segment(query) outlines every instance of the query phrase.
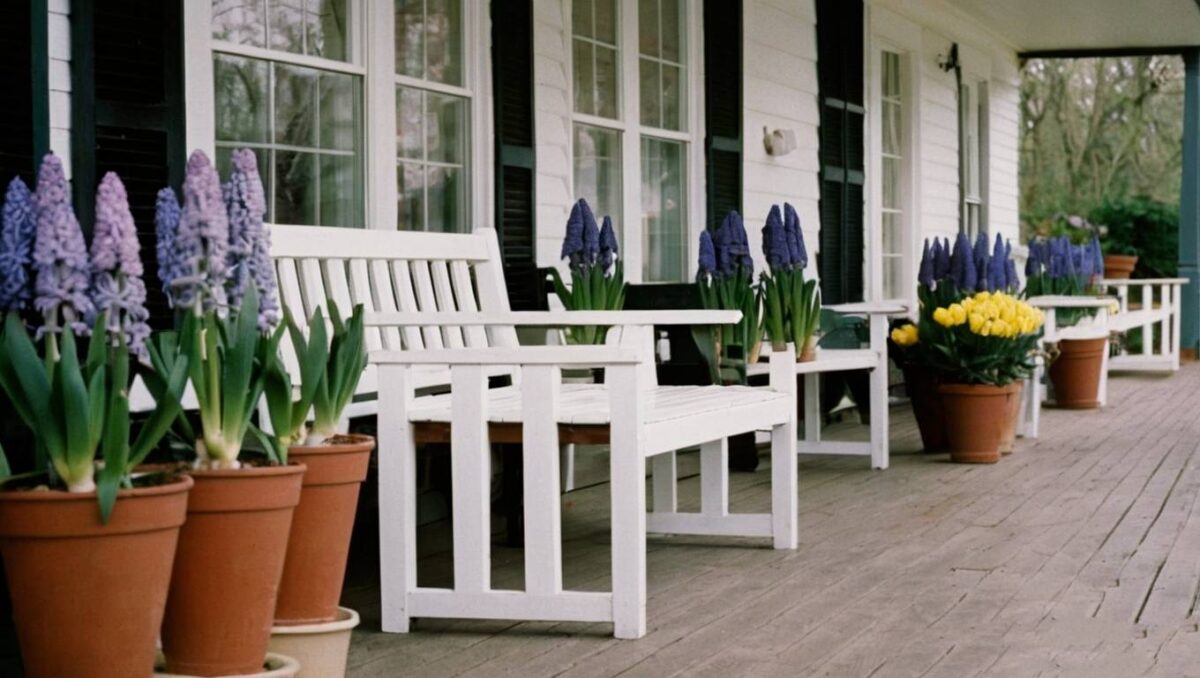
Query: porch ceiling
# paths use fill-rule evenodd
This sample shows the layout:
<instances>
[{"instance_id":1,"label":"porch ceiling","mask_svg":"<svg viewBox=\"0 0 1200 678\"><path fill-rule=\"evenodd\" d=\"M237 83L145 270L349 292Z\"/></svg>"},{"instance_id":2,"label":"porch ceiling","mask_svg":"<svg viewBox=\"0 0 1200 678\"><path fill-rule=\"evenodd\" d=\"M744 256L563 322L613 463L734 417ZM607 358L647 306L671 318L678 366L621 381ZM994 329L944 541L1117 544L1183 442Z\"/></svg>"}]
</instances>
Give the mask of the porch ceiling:
<instances>
[{"instance_id":1,"label":"porch ceiling","mask_svg":"<svg viewBox=\"0 0 1200 678\"><path fill-rule=\"evenodd\" d=\"M1008 42L1020 53L1144 51L1149 48L1170 48L1200 46L1200 0L1003 0L948 0L952 4L978 20Z\"/></svg>"}]
</instances>

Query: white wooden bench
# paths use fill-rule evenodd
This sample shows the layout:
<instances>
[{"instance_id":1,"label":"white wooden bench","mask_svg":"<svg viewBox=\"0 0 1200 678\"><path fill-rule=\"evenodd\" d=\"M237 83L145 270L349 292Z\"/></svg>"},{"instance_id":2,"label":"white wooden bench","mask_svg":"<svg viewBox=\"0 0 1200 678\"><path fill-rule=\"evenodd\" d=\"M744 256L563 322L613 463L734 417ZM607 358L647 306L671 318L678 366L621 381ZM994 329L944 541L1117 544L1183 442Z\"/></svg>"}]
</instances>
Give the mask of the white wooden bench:
<instances>
[{"instance_id":1,"label":"white wooden bench","mask_svg":"<svg viewBox=\"0 0 1200 678\"><path fill-rule=\"evenodd\" d=\"M1041 343L1046 349L1064 339L1108 339L1111 332L1109 310L1116 300L1107 297L1071 296L1067 295L1043 295L1029 298L1028 303L1044 313ZM1033 375L1026 382L1022 392L1021 417L1018 426L1018 434L1024 437L1036 438L1039 430L1041 405L1047 399L1048 391L1044 383L1046 372L1045 361L1038 357ZM1094 311L1095 315L1069 327L1058 327L1058 310L1077 310L1081 309ZM1107 398L1107 372L1108 352L1107 347L1104 352L1104 363L1101 368L1098 398L1103 406Z\"/></svg>"},{"instance_id":2,"label":"white wooden bench","mask_svg":"<svg viewBox=\"0 0 1200 678\"><path fill-rule=\"evenodd\" d=\"M611 621L618 637L638 637L645 632L645 532L769 537L777 548L796 547L796 456L794 355L777 355L771 387L657 387L652 346L654 325L735 323L741 314L730 311L687 311L515 313L509 310L495 232L481 229L471 234L354 231L308 227L274 227L272 250L284 305L310 313L330 298L345 312L358 302L366 305L371 366L363 380L352 416L379 411L380 484L384 630L403 631L418 616ZM614 592L589 594L560 591L558 445L571 442L611 442L614 548ZM415 444L428 441L450 442L453 487L455 588L441 590L421 589L415 584ZM490 442L520 442L524 445L527 591L493 591L487 581ZM761 430L772 431L772 512L765 514L730 514L728 508L727 436ZM700 445L702 511L680 514L674 503L676 477L655 461L654 511L645 514L645 459ZM517 347L516 326L562 327L571 325L608 325L610 347ZM559 384L559 367L606 366L607 384ZM510 375L512 386L487 389L487 376Z\"/></svg>"},{"instance_id":3,"label":"white wooden bench","mask_svg":"<svg viewBox=\"0 0 1200 678\"><path fill-rule=\"evenodd\" d=\"M1178 371L1180 364L1180 319L1182 286L1187 283L1187 278L1161 278L1157 279L1108 279L1100 281L1100 285L1115 295L1118 305L1117 313L1109 317L1108 325L1113 331L1125 333L1137 328L1141 329L1141 352L1131 353L1123 346L1109 359L1108 369L1114 371L1136 371L1169 372ZM1155 341L1155 329L1159 335Z\"/></svg>"},{"instance_id":4,"label":"white wooden bench","mask_svg":"<svg viewBox=\"0 0 1200 678\"><path fill-rule=\"evenodd\" d=\"M855 303L826 306L826 310L845 315L867 317L869 327L869 340L865 346L854 349L819 349L815 360L795 363L795 374L804 376L804 436L798 446L798 454L813 454L862 455L870 457L872 469L886 469L889 464L889 440L888 359L887 347L888 317L907 314L909 308L903 303L886 301ZM870 370L870 438L867 442L822 440L819 374L852 370ZM764 374L769 369L766 364L758 363L747 368L747 375ZM764 345L764 353L769 354L769 347Z\"/></svg>"}]
</instances>

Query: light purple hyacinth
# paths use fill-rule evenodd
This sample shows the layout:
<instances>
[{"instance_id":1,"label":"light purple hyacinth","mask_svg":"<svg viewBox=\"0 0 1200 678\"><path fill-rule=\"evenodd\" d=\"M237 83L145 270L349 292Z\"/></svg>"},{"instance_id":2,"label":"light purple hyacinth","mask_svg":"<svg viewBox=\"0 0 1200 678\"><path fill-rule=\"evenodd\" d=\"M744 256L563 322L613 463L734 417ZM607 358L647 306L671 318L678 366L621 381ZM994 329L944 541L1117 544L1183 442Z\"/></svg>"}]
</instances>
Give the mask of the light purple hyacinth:
<instances>
[{"instance_id":1,"label":"light purple hyacinth","mask_svg":"<svg viewBox=\"0 0 1200 678\"><path fill-rule=\"evenodd\" d=\"M126 189L117 174L110 172L105 174L97 190L95 220L91 254L92 261L91 292L93 307L87 318L89 326L93 326L100 313L107 313L106 325L110 336L114 341L121 335L132 354L141 356L146 354L145 341L151 332L147 323L149 315L145 306L146 290L136 228L130 211Z\"/></svg>"},{"instance_id":2,"label":"light purple hyacinth","mask_svg":"<svg viewBox=\"0 0 1200 678\"><path fill-rule=\"evenodd\" d=\"M276 326L280 319L275 280L271 270L269 233L264 225L265 199L262 183L258 171L255 153L247 149L239 149L232 153L232 173L223 190L229 223L228 278L226 287L228 302L234 308L239 307L245 295L248 284L254 284L257 290L260 304L258 323L260 330L268 331Z\"/></svg>"},{"instance_id":3,"label":"light purple hyacinth","mask_svg":"<svg viewBox=\"0 0 1200 678\"><path fill-rule=\"evenodd\" d=\"M12 180L7 189L4 203L2 227L0 231L0 311L19 310L26 308L32 297L31 273L30 268L36 223L34 216L33 194L19 177Z\"/></svg>"},{"instance_id":4,"label":"light purple hyacinth","mask_svg":"<svg viewBox=\"0 0 1200 678\"><path fill-rule=\"evenodd\" d=\"M88 293L90 278L88 255L84 237L72 208L67 183L60 160L52 152L44 157L39 171L35 202L36 226L36 239L34 249L34 266L36 274L36 292L34 307L44 316L45 324L38 331L39 337L47 331L54 332L63 327L68 327L77 334L86 334L87 327L83 320L90 314L92 305Z\"/></svg>"},{"instance_id":5,"label":"light purple hyacinth","mask_svg":"<svg viewBox=\"0 0 1200 678\"><path fill-rule=\"evenodd\" d=\"M156 238L157 274L171 306L175 306L172 290L172 281L182 275L181 268L176 256L175 247L175 237L178 229L181 213L181 209L174 190L168 187L159 190L156 197L155 216Z\"/></svg>"},{"instance_id":6,"label":"light purple hyacinth","mask_svg":"<svg viewBox=\"0 0 1200 678\"><path fill-rule=\"evenodd\" d=\"M223 308L226 304L225 289L229 240L229 227L219 177L207 155L198 150L189 157L183 187L183 202L179 225L174 238L174 260L180 274L171 281L171 294L176 308L199 308L206 311Z\"/></svg>"}]
</instances>

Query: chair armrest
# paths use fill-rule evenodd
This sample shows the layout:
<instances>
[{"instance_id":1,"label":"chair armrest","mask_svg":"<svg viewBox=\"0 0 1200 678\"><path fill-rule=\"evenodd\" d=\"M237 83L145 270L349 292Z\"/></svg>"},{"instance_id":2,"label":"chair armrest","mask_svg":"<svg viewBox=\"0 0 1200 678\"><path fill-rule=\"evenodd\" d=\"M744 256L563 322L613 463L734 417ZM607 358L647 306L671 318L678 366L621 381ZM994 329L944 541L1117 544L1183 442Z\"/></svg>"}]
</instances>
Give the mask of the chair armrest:
<instances>
[{"instance_id":1,"label":"chair armrest","mask_svg":"<svg viewBox=\"0 0 1200 678\"><path fill-rule=\"evenodd\" d=\"M837 313L851 315L906 315L909 311L908 305L897 301L881 301L879 302L862 302L841 304L824 306L823 309Z\"/></svg>"},{"instance_id":2,"label":"chair armrest","mask_svg":"<svg viewBox=\"0 0 1200 678\"><path fill-rule=\"evenodd\" d=\"M364 323L369 326L539 326L545 327L600 326L705 325L734 324L741 320L741 311L725 310L682 310L640 311L543 311L521 312L391 312L366 314Z\"/></svg>"},{"instance_id":3,"label":"chair armrest","mask_svg":"<svg viewBox=\"0 0 1200 678\"><path fill-rule=\"evenodd\" d=\"M638 352L630 349L600 346L527 346L522 347L450 349L411 351L386 350L374 351L369 354L370 363L378 365L558 365L567 366L628 365L642 362Z\"/></svg>"}]
</instances>

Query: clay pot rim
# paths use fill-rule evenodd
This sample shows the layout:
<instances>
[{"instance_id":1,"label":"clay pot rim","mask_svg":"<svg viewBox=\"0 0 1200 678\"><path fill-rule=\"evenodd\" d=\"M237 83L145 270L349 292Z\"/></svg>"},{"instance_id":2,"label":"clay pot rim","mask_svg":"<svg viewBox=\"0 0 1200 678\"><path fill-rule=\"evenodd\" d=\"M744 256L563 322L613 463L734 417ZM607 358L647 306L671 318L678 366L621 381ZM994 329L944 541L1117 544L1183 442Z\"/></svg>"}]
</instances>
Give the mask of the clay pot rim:
<instances>
[{"instance_id":1,"label":"clay pot rim","mask_svg":"<svg viewBox=\"0 0 1200 678\"><path fill-rule=\"evenodd\" d=\"M1014 381L1004 385L984 384L941 383L937 384L938 393L950 393L965 396L989 396L1016 392L1020 382Z\"/></svg>"},{"instance_id":2,"label":"clay pot rim","mask_svg":"<svg viewBox=\"0 0 1200 678\"><path fill-rule=\"evenodd\" d=\"M188 475L197 477L212 478L228 478L232 479L241 478L301 474L307 469L303 463L290 461L286 464L253 466L247 465L234 469L191 468L187 470Z\"/></svg>"},{"instance_id":3,"label":"clay pot rim","mask_svg":"<svg viewBox=\"0 0 1200 678\"><path fill-rule=\"evenodd\" d=\"M243 674L245 678L281 678L296 675L301 668L298 660L289 656L273 652L268 652L263 661L264 666L261 671L249 674ZM155 662L154 678L198 678L187 674L166 673L164 668L163 659L160 653L159 660Z\"/></svg>"},{"instance_id":4,"label":"clay pot rim","mask_svg":"<svg viewBox=\"0 0 1200 678\"><path fill-rule=\"evenodd\" d=\"M354 439L350 442L330 443L324 443L317 445L293 445L288 447L289 455L296 451L306 455L331 455L364 452L374 450L376 443L375 437L369 435L348 433L344 434L338 433L338 437Z\"/></svg>"},{"instance_id":5,"label":"clay pot rim","mask_svg":"<svg viewBox=\"0 0 1200 678\"><path fill-rule=\"evenodd\" d=\"M305 622L293 624L283 624L276 622L272 627L271 635L313 635L334 633L352 630L360 624L360 616L355 610L338 605L337 616L334 620L322 622Z\"/></svg>"},{"instance_id":6,"label":"clay pot rim","mask_svg":"<svg viewBox=\"0 0 1200 678\"><path fill-rule=\"evenodd\" d=\"M27 488L17 489L6 489L0 486L0 502L51 502L80 501L97 502L97 491L83 492L70 492L66 490L53 488L41 490ZM174 494L189 490L195 483L190 473L181 473L171 482L149 486L122 489L117 492L118 503L121 499L135 497L148 497Z\"/></svg>"}]
</instances>

